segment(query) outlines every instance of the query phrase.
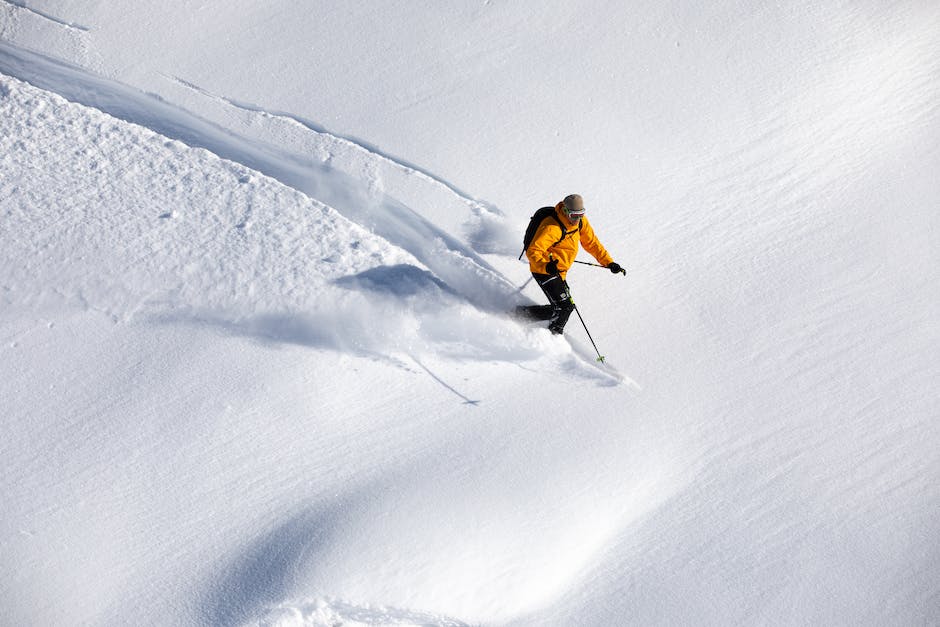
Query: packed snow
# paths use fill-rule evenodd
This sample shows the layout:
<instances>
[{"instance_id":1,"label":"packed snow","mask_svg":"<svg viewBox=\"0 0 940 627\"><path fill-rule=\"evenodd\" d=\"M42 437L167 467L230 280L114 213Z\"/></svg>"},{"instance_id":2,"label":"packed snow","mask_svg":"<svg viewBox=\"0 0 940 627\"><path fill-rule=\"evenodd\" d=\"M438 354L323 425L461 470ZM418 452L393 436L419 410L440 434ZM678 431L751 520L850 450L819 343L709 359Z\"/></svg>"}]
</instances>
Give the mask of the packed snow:
<instances>
[{"instance_id":1,"label":"packed snow","mask_svg":"<svg viewBox=\"0 0 940 627\"><path fill-rule=\"evenodd\" d=\"M0 3L0 376L0 624L412 625L933 624L940 622L940 187L940 7L930 2L753 5L737 3L441 3L428 0L355 6L330 3L8 1ZM507 315L515 304L543 299L517 256L528 215L574 191L583 195L596 232L628 275L578 265L568 276L584 322L608 364L599 363L580 319L574 315L563 338Z\"/></svg>"}]
</instances>

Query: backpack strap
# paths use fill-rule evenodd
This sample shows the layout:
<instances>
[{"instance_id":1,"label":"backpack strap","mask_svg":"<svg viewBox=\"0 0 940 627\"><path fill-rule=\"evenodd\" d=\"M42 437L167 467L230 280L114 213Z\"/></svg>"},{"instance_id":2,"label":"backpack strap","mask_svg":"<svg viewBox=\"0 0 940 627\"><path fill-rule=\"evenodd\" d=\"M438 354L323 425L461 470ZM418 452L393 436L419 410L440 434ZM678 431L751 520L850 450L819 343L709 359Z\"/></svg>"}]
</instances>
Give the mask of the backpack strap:
<instances>
[{"instance_id":1,"label":"backpack strap","mask_svg":"<svg viewBox=\"0 0 940 627\"><path fill-rule=\"evenodd\" d=\"M563 233L562 238L557 241L553 246L556 246L562 242L568 235L580 232L582 225L582 220L580 217L578 223L577 228L571 231L567 231L556 214L556 219L558 221Z\"/></svg>"}]
</instances>

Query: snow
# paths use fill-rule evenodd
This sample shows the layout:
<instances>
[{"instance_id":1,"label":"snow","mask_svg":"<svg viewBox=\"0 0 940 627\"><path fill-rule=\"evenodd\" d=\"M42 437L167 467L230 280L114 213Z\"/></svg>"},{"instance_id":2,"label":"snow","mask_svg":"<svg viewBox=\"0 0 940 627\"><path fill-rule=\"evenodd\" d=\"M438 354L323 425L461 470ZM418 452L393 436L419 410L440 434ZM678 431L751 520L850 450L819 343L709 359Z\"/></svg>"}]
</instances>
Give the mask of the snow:
<instances>
[{"instance_id":1,"label":"snow","mask_svg":"<svg viewBox=\"0 0 940 627\"><path fill-rule=\"evenodd\" d=\"M737 3L445 3L416 1L356 6L326 3L174 2L98 3L32 0L0 3L0 492L0 604L3 624L521 624L932 624L940 621L940 394L940 181L940 10L930 2L757 5ZM568 279L593 338L618 372L601 369L576 316L562 339L503 315L516 303L541 297L516 257L527 216L573 191L583 194L596 231L628 276L577 266Z\"/></svg>"}]
</instances>

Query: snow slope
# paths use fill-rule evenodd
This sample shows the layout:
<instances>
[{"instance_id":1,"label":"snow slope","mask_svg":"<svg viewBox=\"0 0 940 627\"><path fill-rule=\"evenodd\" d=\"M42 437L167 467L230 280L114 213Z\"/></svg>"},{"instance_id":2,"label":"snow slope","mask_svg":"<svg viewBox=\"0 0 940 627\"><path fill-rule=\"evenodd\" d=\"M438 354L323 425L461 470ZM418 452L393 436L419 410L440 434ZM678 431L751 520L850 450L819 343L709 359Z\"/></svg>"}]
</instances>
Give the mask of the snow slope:
<instances>
[{"instance_id":1,"label":"snow slope","mask_svg":"<svg viewBox=\"0 0 940 627\"><path fill-rule=\"evenodd\" d=\"M0 264L3 422L0 604L4 623L83 624L931 624L940 620L940 463L936 381L940 372L940 189L935 174L940 164L940 10L922 2L750 7L727 1L702 9L676 3L455 6L428 2L356 7L236 1L227 3L8 2L0 6ZM640 386L618 385L564 341L499 315L527 277L513 247L530 210L572 191L584 193L596 228L629 277L580 268L569 277L598 345ZM568 334L584 342L576 319Z\"/></svg>"},{"instance_id":2,"label":"snow slope","mask_svg":"<svg viewBox=\"0 0 940 627\"><path fill-rule=\"evenodd\" d=\"M375 516L393 517L388 500L406 501L416 478L397 468L430 463L437 487L448 484L452 438L474 440L517 425L454 425L489 396L482 391L521 366L526 378L541 379L554 369L583 383L608 386L607 376L575 359L563 341L480 312L404 252L345 220L331 209L244 168L4 78L5 200L4 292L9 411L5 420L14 457L4 481L9 501L27 507L23 538L50 537L95 548L111 526L123 529L108 539L116 553L145 578L132 602L155 622L175 622L164 597L151 598L153 589L168 585L200 600L199 614L214 623L251 618L252 603L290 599L291 586L269 573L286 559L298 569L310 568L309 543L324 520L346 520L346 534L370 538ZM50 607L44 618L121 621L120 607L100 607L102 590L77 586L60 607L11 590L7 598L27 622L34 607ZM208 545L196 552L211 570L213 537L246 547L214 556L222 581L203 581L207 573L155 569L150 560L163 561L168 546ZM36 508L53 507L68 520L90 516L87 543L42 518ZM71 555L72 577L86 570L109 570L109 561ZM165 527L150 518L154 502L178 503ZM359 557L352 562L379 571L390 553ZM35 404L36 380L49 380L51 396ZM242 520L251 501L259 501L262 521ZM90 512L78 484L95 493L102 502ZM257 485L232 511L231 492L245 493L244 482ZM461 391L452 362L474 386ZM67 450L44 460L38 472L36 451L56 451ZM203 451L202 444L222 437L221 451ZM450 363L450 376L437 375L437 359ZM400 520L403 534L416 534L414 522ZM441 449L426 460L411 458L428 448ZM296 551L295 557L268 557L265 546L273 552ZM335 582L342 574L329 568L319 576ZM460 550L481 557L484 553L471 542ZM514 454L502 462L512 469L524 461ZM70 351L61 347L67 337L82 337ZM209 484L192 483L209 466ZM284 457L312 458L294 468ZM482 456L493 443L467 447ZM23 560L36 559L26 541ZM327 544L314 561L331 555ZM475 503L466 489L464 507ZM8 572L7 583L23 578Z\"/></svg>"}]
</instances>

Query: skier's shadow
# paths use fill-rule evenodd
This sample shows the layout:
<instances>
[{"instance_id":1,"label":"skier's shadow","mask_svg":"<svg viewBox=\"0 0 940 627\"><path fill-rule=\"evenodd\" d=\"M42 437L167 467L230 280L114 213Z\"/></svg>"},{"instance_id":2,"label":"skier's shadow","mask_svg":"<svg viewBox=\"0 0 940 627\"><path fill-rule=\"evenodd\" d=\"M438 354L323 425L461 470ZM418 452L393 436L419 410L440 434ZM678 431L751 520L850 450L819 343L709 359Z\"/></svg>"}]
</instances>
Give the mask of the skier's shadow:
<instances>
[{"instance_id":1,"label":"skier's shadow","mask_svg":"<svg viewBox=\"0 0 940 627\"><path fill-rule=\"evenodd\" d=\"M248 316L229 316L223 313L206 311L177 315L157 315L151 319L158 324L185 324L210 327L230 336L243 337L272 346L291 344L347 354L387 364L414 373L411 361L442 387L466 404L477 405L481 401L470 399L434 372L411 351L396 351L393 344L385 342L380 328L355 319L349 320L333 312L288 312L259 314ZM464 298L447 284L430 272L409 263L376 267L333 280L333 284L345 290L367 294L376 312L380 313L390 307L407 311L402 315L433 315L438 308L445 308L456 302L465 302Z\"/></svg>"}]
</instances>

